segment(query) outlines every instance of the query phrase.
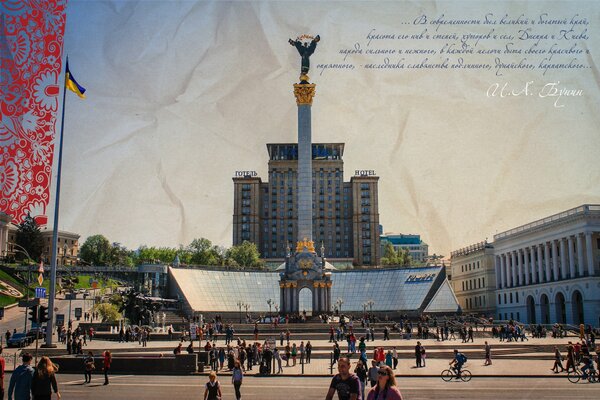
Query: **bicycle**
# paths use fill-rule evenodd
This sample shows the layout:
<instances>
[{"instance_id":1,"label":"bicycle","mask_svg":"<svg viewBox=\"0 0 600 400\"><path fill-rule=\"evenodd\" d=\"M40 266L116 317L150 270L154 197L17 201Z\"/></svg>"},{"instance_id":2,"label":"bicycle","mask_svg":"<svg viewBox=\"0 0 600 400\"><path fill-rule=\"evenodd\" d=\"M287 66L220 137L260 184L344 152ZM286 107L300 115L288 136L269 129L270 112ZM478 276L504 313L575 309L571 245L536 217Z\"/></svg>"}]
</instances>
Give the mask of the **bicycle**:
<instances>
[{"instance_id":1,"label":"bicycle","mask_svg":"<svg viewBox=\"0 0 600 400\"><path fill-rule=\"evenodd\" d=\"M471 380L472 376L471 372L469 370L463 369L461 370L460 377L458 376L454 370L455 369L447 369L442 371L441 376L442 380L446 382L450 382L452 380L456 378L460 378L463 382L467 382Z\"/></svg>"},{"instance_id":2,"label":"bicycle","mask_svg":"<svg viewBox=\"0 0 600 400\"><path fill-rule=\"evenodd\" d=\"M578 383L582 378L583 380L583 372L582 372L578 369L574 370L576 371L569 371L567 376L569 381L572 383ZM591 383L598 382L600 381L600 377L598 376L598 372L595 370L588 370L587 377L586 376L587 381Z\"/></svg>"}]
</instances>

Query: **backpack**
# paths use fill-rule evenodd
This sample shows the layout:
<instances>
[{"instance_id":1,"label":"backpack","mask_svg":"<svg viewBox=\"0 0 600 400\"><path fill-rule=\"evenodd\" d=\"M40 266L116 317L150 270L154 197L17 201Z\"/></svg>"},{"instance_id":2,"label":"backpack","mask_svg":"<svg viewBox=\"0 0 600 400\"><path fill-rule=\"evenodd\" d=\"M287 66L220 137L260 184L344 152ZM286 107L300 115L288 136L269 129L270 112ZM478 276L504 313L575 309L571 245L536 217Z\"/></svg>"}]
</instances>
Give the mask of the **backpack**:
<instances>
[{"instance_id":1,"label":"backpack","mask_svg":"<svg viewBox=\"0 0 600 400\"><path fill-rule=\"evenodd\" d=\"M463 354L461 353L459 356L459 362L464 363L468 362L467 361L467 357Z\"/></svg>"}]
</instances>

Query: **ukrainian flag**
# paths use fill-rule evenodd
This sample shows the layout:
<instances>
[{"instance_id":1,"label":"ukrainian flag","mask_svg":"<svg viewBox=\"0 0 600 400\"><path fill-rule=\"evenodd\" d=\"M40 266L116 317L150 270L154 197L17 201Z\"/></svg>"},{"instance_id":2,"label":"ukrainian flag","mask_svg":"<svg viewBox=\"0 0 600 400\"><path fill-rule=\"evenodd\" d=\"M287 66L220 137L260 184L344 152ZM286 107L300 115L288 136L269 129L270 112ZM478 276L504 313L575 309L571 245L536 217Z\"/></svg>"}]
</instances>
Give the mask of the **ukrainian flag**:
<instances>
[{"instance_id":1,"label":"ukrainian flag","mask_svg":"<svg viewBox=\"0 0 600 400\"><path fill-rule=\"evenodd\" d=\"M65 84L66 88L77 94L79 97L85 99L86 97L84 93L85 93L86 89L77 83L75 79L70 72L68 63L67 59L66 71Z\"/></svg>"}]
</instances>

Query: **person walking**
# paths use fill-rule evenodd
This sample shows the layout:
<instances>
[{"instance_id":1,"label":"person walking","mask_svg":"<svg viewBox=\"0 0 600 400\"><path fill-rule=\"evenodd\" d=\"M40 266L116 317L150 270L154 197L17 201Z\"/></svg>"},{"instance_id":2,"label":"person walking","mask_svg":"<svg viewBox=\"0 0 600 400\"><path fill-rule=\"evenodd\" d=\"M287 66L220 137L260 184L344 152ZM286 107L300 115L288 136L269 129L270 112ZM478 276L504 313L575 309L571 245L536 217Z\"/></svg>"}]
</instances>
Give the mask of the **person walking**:
<instances>
[{"instance_id":1,"label":"person walking","mask_svg":"<svg viewBox=\"0 0 600 400\"><path fill-rule=\"evenodd\" d=\"M421 343L422 342L418 341L415 347L415 352L416 368L418 368L422 366L421 349Z\"/></svg>"},{"instance_id":2,"label":"person walking","mask_svg":"<svg viewBox=\"0 0 600 400\"><path fill-rule=\"evenodd\" d=\"M306 345L306 363L310 363L311 361L312 345L309 340Z\"/></svg>"},{"instance_id":3,"label":"person walking","mask_svg":"<svg viewBox=\"0 0 600 400\"><path fill-rule=\"evenodd\" d=\"M211 371L209 375L209 381L205 385L205 390L203 400L220 400L222 396L220 384L216 378L217 376L215 371Z\"/></svg>"},{"instance_id":4,"label":"person walking","mask_svg":"<svg viewBox=\"0 0 600 400\"><path fill-rule=\"evenodd\" d=\"M289 343L285 346L285 355L286 367L289 367L289 363L291 356L291 349Z\"/></svg>"},{"instance_id":5,"label":"person walking","mask_svg":"<svg viewBox=\"0 0 600 400\"><path fill-rule=\"evenodd\" d=\"M426 351L424 346L421 346L421 358L422 366L425 367L426 367Z\"/></svg>"},{"instance_id":6,"label":"person walking","mask_svg":"<svg viewBox=\"0 0 600 400\"><path fill-rule=\"evenodd\" d=\"M104 380L104 385L108 385L109 383L108 375L109 373L112 361L112 356L110 351L106 350L103 355L103 366L105 381Z\"/></svg>"},{"instance_id":7,"label":"person walking","mask_svg":"<svg viewBox=\"0 0 600 400\"><path fill-rule=\"evenodd\" d=\"M379 368L378 373L378 384L370 390L366 400L402 400L402 396L400 391L397 386L394 374L392 370L389 366L385 365Z\"/></svg>"},{"instance_id":8,"label":"person walking","mask_svg":"<svg viewBox=\"0 0 600 400\"><path fill-rule=\"evenodd\" d=\"M333 364L335 364L338 360L340 357L341 351L338 343L334 341L333 350Z\"/></svg>"},{"instance_id":9,"label":"person walking","mask_svg":"<svg viewBox=\"0 0 600 400\"><path fill-rule=\"evenodd\" d=\"M492 364L491 357L491 344L490 346L486 340L485 342L485 361L484 365L487 366L491 365Z\"/></svg>"},{"instance_id":10,"label":"person walking","mask_svg":"<svg viewBox=\"0 0 600 400\"><path fill-rule=\"evenodd\" d=\"M218 356L219 360L219 368L221 371L224 367L225 355L226 357L224 348L221 347L219 350Z\"/></svg>"},{"instance_id":11,"label":"person walking","mask_svg":"<svg viewBox=\"0 0 600 400\"><path fill-rule=\"evenodd\" d=\"M391 351L392 350L388 350L385 356L385 364L391 368L393 364L393 355Z\"/></svg>"},{"instance_id":12,"label":"person walking","mask_svg":"<svg viewBox=\"0 0 600 400\"><path fill-rule=\"evenodd\" d=\"M368 370L368 378L370 382L370 386L373 387L377 384L378 376L378 371L379 369L376 361L374 360L372 361L372 365Z\"/></svg>"},{"instance_id":13,"label":"person walking","mask_svg":"<svg viewBox=\"0 0 600 400\"><path fill-rule=\"evenodd\" d=\"M273 354L274 359L276 360L277 366L277 374L283 373L282 363L281 356L280 352L279 352L278 348L275 348Z\"/></svg>"},{"instance_id":14,"label":"person walking","mask_svg":"<svg viewBox=\"0 0 600 400\"><path fill-rule=\"evenodd\" d=\"M565 369L562 364L562 356L557 346L555 346L554 349L554 353L555 361L552 370L556 373L562 372L566 370ZM557 371L560 366L561 371Z\"/></svg>"},{"instance_id":15,"label":"person walking","mask_svg":"<svg viewBox=\"0 0 600 400\"><path fill-rule=\"evenodd\" d=\"M21 365L15 369L11 377L8 390L8 400L30 400L31 396L31 386L34 370L31 366L32 355L28 353L23 353L21 357L22 359L22 365Z\"/></svg>"},{"instance_id":16,"label":"person walking","mask_svg":"<svg viewBox=\"0 0 600 400\"><path fill-rule=\"evenodd\" d=\"M567 361L566 366L565 368L568 373L572 367L573 372L577 371L575 367L574 348L571 341L568 342L567 351Z\"/></svg>"},{"instance_id":17,"label":"person walking","mask_svg":"<svg viewBox=\"0 0 600 400\"><path fill-rule=\"evenodd\" d=\"M397 367L398 363L398 354L396 346L394 346L392 351L393 363L393 367L394 371Z\"/></svg>"},{"instance_id":18,"label":"person walking","mask_svg":"<svg viewBox=\"0 0 600 400\"><path fill-rule=\"evenodd\" d=\"M42 356L33 375L31 385L31 393L34 400L50 400L52 396L53 391L56 395L58 400L62 397L59 391L55 375L58 370L58 366L52 363L49 357L45 356Z\"/></svg>"},{"instance_id":19,"label":"person walking","mask_svg":"<svg viewBox=\"0 0 600 400\"><path fill-rule=\"evenodd\" d=\"M243 373L241 369L239 361L236 360L232 372L232 383L234 387L236 400L240 400L241 399L241 395L240 388L242 384L243 377Z\"/></svg>"},{"instance_id":20,"label":"person walking","mask_svg":"<svg viewBox=\"0 0 600 400\"><path fill-rule=\"evenodd\" d=\"M365 394L365 390L367 379L367 371L365 367L365 364L360 360L359 360L354 370L354 373L358 376L360 384L361 395L361 399L364 399Z\"/></svg>"},{"instance_id":21,"label":"person walking","mask_svg":"<svg viewBox=\"0 0 600 400\"><path fill-rule=\"evenodd\" d=\"M350 360L346 357L341 357L338 361L338 372L332 379L326 398L326 400L333 400L333 396L337 392L339 400L361 400L360 393L360 384L358 376L350 372Z\"/></svg>"},{"instance_id":22,"label":"person walking","mask_svg":"<svg viewBox=\"0 0 600 400\"><path fill-rule=\"evenodd\" d=\"M93 353L92 351L89 351L87 356L84 360L84 372L85 382L83 383L91 383L91 379L92 371L95 370L95 365Z\"/></svg>"},{"instance_id":23,"label":"person walking","mask_svg":"<svg viewBox=\"0 0 600 400\"><path fill-rule=\"evenodd\" d=\"M4 395L5 391L4 386L5 364L5 360L3 356L2 358L3 347L4 346L0 345L0 400L4 400ZM7 329L7 333L10 334L10 333Z\"/></svg>"},{"instance_id":24,"label":"person walking","mask_svg":"<svg viewBox=\"0 0 600 400\"><path fill-rule=\"evenodd\" d=\"M297 343L293 343L291 351L292 361L293 359L293 365L291 366L296 366L297 356L298 350L296 344Z\"/></svg>"}]
</instances>

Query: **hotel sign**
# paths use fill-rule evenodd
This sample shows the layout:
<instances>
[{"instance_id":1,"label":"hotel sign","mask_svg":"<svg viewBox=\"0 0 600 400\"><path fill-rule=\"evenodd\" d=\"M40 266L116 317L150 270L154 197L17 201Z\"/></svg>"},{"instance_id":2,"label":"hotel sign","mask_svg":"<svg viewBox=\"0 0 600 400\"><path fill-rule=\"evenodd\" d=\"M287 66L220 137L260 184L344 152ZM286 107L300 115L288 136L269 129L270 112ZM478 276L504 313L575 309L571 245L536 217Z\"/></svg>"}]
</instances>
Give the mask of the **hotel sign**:
<instances>
[{"instance_id":1,"label":"hotel sign","mask_svg":"<svg viewBox=\"0 0 600 400\"><path fill-rule=\"evenodd\" d=\"M254 177L258 176L258 175L256 171L235 171L234 176L235 177Z\"/></svg>"},{"instance_id":2,"label":"hotel sign","mask_svg":"<svg viewBox=\"0 0 600 400\"><path fill-rule=\"evenodd\" d=\"M423 274L409 275L405 282L406 283L412 283L429 282L433 281L436 275L437 274L434 273L430 274Z\"/></svg>"},{"instance_id":3,"label":"hotel sign","mask_svg":"<svg viewBox=\"0 0 600 400\"><path fill-rule=\"evenodd\" d=\"M374 170L355 170L355 176L376 176L376 174Z\"/></svg>"}]
</instances>

